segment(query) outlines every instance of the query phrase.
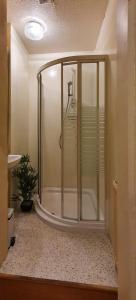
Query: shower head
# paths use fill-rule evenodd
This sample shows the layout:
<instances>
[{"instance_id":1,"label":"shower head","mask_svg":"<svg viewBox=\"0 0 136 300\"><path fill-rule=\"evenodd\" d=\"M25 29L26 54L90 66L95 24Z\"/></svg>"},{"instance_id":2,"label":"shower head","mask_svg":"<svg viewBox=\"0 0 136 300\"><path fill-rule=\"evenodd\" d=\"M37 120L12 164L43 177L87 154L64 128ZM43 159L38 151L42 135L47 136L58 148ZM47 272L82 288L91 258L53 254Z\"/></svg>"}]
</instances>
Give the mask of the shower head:
<instances>
[{"instance_id":1,"label":"shower head","mask_svg":"<svg viewBox=\"0 0 136 300\"><path fill-rule=\"evenodd\" d=\"M70 81L68 83L68 95L69 97L73 96L73 83L74 82Z\"/></svg>"}]
</instances>

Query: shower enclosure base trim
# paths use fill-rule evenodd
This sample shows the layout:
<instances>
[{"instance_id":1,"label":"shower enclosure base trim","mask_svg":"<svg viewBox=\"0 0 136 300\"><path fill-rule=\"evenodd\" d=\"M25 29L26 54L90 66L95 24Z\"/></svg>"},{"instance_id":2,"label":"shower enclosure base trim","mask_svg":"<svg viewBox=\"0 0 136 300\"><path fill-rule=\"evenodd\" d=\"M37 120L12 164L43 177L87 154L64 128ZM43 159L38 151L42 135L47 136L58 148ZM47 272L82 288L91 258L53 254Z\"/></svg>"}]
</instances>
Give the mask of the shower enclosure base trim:
<instances>
[{"instance_id":1,"label":"shower enclosure base trim","mask_svg":"<svg viewBox=\"0 0 136 300\"><path fill-rule=\"evenodd\" d=\"M46 187L43 189L42 196L42 203L43 207L51 213L51 214L56 215L61 218L61 188L57 187ZM84 189L83 194L84 200L82 206L82 219L86 221L90 221L90 215L92 216L91 218L92 220L96 220L97 216L97 209L96 202L97 204L96 196L93 190L91 189ZM73 220L77 219L77 212L76 205L77 207L76 199L77 189L73 188L66 188L64 189L65 195L65 213L63 216L64 219L73 219ZM104 215L102 211L100 210L101 221L105 220L104 219Z\"/></svg>"},{"instance_id":2,"label":"shower enclosure base trim","mask_svg":"<svg viewBox=\"0 0 136 300\"><path fill-rule=\"evenodd\" d=\"M52 226L57 229L62 230L80 231L81 232L83 230L105 230L105 222L103 221L79 221L81 222L73 220L63 219L51 214L51 213L44 208L43 207L40 202L40 200L38 194L34 202L35 210L40 219L49 225Z\"/></svg>"}]
</instances>

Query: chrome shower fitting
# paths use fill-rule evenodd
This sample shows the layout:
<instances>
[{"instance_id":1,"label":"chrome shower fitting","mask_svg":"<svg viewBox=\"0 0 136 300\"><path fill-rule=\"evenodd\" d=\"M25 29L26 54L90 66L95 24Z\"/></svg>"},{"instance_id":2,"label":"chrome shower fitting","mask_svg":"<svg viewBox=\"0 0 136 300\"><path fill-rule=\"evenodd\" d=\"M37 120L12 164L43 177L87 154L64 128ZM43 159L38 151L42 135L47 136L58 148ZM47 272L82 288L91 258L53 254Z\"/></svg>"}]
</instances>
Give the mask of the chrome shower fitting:
<instances>
[{"instance_id":1,"label":"chrome shower fitting","mask_svg":"<svg viewBox=\"0 0 136 300\"><path fill-rule=\"evenodd\" d=\"M68 83L68 96L73 96L73 83L74 82L70 81Z\"/></svg>"}]
</instances>

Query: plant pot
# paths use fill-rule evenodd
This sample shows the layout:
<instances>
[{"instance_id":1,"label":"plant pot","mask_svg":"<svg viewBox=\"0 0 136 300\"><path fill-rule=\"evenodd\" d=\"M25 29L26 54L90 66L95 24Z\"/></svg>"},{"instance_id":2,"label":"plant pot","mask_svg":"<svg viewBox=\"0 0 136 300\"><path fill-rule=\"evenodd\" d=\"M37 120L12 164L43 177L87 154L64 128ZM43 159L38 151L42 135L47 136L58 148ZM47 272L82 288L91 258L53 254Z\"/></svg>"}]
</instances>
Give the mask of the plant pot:
<instances>
[{"instance_id":1,"label":"plant pot","mask_svg":"<svg viewBox=\"0 0 136 300\"><path fill-rule=\"evenodd\" d=\"M20 206L21 206L21 210L24 212L30 212L32 210L33 202L32 200L23 200Z\"/></svg>"}]
</instances>

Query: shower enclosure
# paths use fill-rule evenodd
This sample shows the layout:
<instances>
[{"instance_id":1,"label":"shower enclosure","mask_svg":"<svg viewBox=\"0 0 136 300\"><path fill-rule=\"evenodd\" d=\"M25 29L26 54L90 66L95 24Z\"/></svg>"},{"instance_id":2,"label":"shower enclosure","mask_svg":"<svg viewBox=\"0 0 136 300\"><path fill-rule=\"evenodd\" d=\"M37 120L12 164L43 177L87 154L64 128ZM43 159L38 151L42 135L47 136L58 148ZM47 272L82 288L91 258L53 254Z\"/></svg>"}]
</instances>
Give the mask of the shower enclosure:
<instances>
[{"instance_id":1,"label":"shower enclosure","mask_svg":"<svg viewBox=\"0 0 136 300\"><path fill-rule=\"evenodd\" d=\"M48 63L41 68L38 74L38 102L39 106L38 123L38 156L39 178L39 192L38 209L42 211L42 215L53 221L54 219L63 224L79 224L84 226L93 222L103 224L105 220L105 82L106 56L96 56L78 56L59 59Z\"/></svg>"}]
</instances>

